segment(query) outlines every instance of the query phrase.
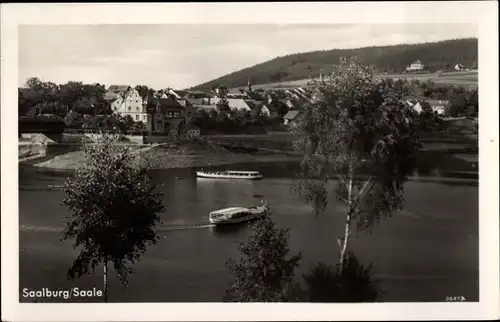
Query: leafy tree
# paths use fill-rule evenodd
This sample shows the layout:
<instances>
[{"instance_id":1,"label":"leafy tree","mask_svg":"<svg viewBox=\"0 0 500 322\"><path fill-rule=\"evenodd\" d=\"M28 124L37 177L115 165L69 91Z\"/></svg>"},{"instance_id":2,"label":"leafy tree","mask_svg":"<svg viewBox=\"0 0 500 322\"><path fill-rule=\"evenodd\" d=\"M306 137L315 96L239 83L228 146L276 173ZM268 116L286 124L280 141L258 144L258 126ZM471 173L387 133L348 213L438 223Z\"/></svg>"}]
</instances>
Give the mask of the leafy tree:
<instances>
[{"instance_id":1,"label":"leafy tree","mask_svg":"<svg viewBox=\"0 0 500 322\"><path fill-rule=\"evenodd\" d=\"M222 113L220 114L226 114L231 112L231 110L227 99L225 98L221 98L221 99L216 105L218 111Z\"/></svg>"},{"instance_id":2,"label":"leafy tree","mask_svg":"<svg viewBox=\"0 0 500 322\"><path fill-rule=\"evenodd\" d=\"M468 105L467 108L467 116L470 117L477 117L478 113L477 106L472 105Z\"/></svg>"},{"instance_id":3,"label":"leafy tree","mask_svg":"<svg viewBox=\"0 0 500 322\"><path fill-rule=\"evenodd\" d=\"M460 95L453 95L453 97L450 101L445 112L447 116L452 117L457 117L461 115L466 114L465 113L467 109L467 102L463 94L458 94Z\"/></svg>"},{"instance_id":4,"label":"leafy tree","mask_svg":"<svg viewBox=\"0 0 500 322\"><path fill-rule=\"evenodd\" d=\"M437 123L437 116L428 102L422 102L421 104L422 108L422 112L416 117L419 130L425 132L431 131L435 129L436 129Z\"/></svg>"},{"instance_id":5,"label":"leafy tree","mask_svg":"<svg viewBox=\"0 0 500 322\"><path fill-rule=\"evenodd\" d=\"M138 85L134 87L138 92L142 99L151 98L155 97L154 96L154 89L152 89L145 85Z\"/></svg>"},{"instance_id":6,"label":"leafy tree","mask_svg":"<svg viewBox=\"0 0 500 322\"><path fill-rule=\"evenodd\" d=\"M70 81L65 84L61 84L59 94L61 100L66 104L71 105L74 109L73 105L78 101L84 96L84 90L82 82L72 81ZM81 114L81 111L77 111L80 112Z\"/></svg>"},{"instance_id":7,"label":"leafy tree","mask_svg":"<svg viewBox=\"0 0 500 322\"><path fill-rule=\"evenodd\" d=\"M164 208L160 195L147 174L148 165L140 165L128 149L116 145L116 138L105 136L95 144L83 146L83 152L88 162L77 169L74 176L67 180L64 189L65 197L61 204L71 212L68 217L63 239L74 239L74 247L82 249L68 272L68 276L73 279L92 272L102 263L104 268L104 301L107 302L108 286L107 282L108 272L108 264L112 264L122 283L126 285L128 274L132 272L128 265L139 260L149 244L155 244L158 238L154 230L155 225L159 222L159 214Z\"/></svg>"},{"instance_id":8,"label":"leafy tree","mask_svg":"<svg viewBox=\"0 0 500 322\"><path fill-rule=\"evenodd\" d=\"M134 126L135 122L131 115L124 115L126 116L122 117L122 121L121 121L126 129L132 129Z\"/></svg>"},{"instance_id":9,"label":"leafy tree","mask_svg":"<svg viewBox=\"0 0 500 322\"><path fill-rule=\"evenodd\" d=\"M77 101L73 102L73 105L72 110L81 114L94 114L94 109L96 102L96 98L94 97L82 97L77 100Z\"/></svg>"},{"instance_id":10,"label":"leafy tree","mask_svg":"<svg viewBox=\"0 0 500 322\"><path fill-rule=\"evenodd\" d=\"M216 119L218 117L219 113L215 110L210 110L210 112L208 114L211 119Z\"/></svg>"},{"instance_id":11,"label":"leafy tree","mask_svg":"<svg viewBox=\"0 0 500 322\"><path fill-rule=\"evenodd\" d=\"M298 265L301 258L301 254L289 256L288 239L289 230L275 228L275 224L269 216L250 225L250 235L247 241L240 243L239 250L242 257L238 263L232 259L225 262L234 279L226 293L225 300L239 302L284 302L297 300L300 295L299 286L293 280L295 269Z\"/></svg>"},{"instance_id":12,"label":"leafy tree","mask_svg":"<svg viewBox=\"0 0 500 322\"><path fill-rule=\"evenodd\" d=\"M39 103L36 106L38 110L39 114L55 114L63 116L67 114L68 108L67 106L63 105L58 101L43 101Z\"/></svg>"},{"instance_id":13,"label":"leafy tree","mask_svg":"<svg viewBox=\"0 0 500 322\"><path fill-rule=\"evenodd\" d=\"M374 282L372 278L371 265L367 266L362 265L351 251L346 258L345 267L341 272L338 267L334 269L330 266L320 263L311 269L309 273L303 275L306 282L306 288L305 293L307 302L377 302L382 300L382 292Z\"/></svg>"},{"instance_id":14,"label":"leafy tree","mask_svg":"<svg viewBox=\"0 0 500 322\"><path fill-rule=\"evenodd\" d=\"M81 114L72 110L65 116L65 120L66 126L70 127L71 128L81 128L81 127L83 123L83 118Z\"/></svg>"},{"instance_id":15,"label":"leafy tree","mask_svg":"<svg viewBox=\"0 0 500 322\"><path fill-rule=\"evenodd\" d=\"M42 81L37 77L31 77L26 80L26 86L30 89L39 89L43 88L42 83Z\"/></svg>"},{"instance_id":16,"label":"leafy tree","mask_svg":"<svg viewBox=\"0 0 500 322\"><path fill-rule=\"evenodd\" d=\"M301 164L302 179L296 188L298 193L308 202L313 202L318 213L325 210L330 198L327 183L331 180L337 179L343 193L335 197L346 203L344 232L344 236L339 238L340 252L339 269L342 271L347 253L349 239L354 222L359 230L368 229L376 222L391 215L397 209L402 207L404 187L407 177L413 170L415 153L419 147L412 110L404 101L402 95L389 84L376 79L370 67L364 65L356 58L342 59L338 71L325 81L316 83L313 103L301 109L302 117L294 131L294 147L303 157Z\"/></svg>"}]
</instances>

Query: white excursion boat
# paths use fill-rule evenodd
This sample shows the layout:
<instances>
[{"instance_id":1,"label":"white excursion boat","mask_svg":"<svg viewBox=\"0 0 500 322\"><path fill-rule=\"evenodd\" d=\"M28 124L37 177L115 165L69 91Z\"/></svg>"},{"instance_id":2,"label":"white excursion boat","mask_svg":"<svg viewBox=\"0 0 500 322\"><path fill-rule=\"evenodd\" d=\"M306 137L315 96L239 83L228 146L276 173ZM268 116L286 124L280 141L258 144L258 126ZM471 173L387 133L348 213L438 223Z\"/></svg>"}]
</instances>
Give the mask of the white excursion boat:
<instances>
[{"instance_id":1,"label":"white excursion boat","mask_svg":"<svg viewBox=\"0 0 500 322\"><path fill-rule=\"evenodd\" d=\"M262 179L263 175L257 171L202 171L196 171L197 177L203 178L222 179L246 179L251 180Z\"/></svg>"},{"instance_id":2,"label":"white excursion boat","mask_svg":"<svg viewBox=\"0 0 500 322\"><path fill-rule=\"evenodd\" d=\"M270 214L270 209L268 205L257 206L248 208L244 207L234 207L226 208L210 212L209 216L209 220L211 224L219 225L223 225L240 223L262 218Z\"/></svg>"}]
</instances>

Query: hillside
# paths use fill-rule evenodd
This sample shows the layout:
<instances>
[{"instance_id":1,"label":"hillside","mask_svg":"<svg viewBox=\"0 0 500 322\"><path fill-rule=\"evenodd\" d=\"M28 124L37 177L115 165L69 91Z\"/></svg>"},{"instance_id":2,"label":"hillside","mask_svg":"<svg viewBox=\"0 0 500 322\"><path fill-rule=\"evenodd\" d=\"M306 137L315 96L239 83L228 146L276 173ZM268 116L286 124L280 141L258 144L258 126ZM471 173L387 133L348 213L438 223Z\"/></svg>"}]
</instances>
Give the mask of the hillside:
<instances>
[{"instance_id":1,"label":"hillside","mask_svg":"<svg viewBox=\"0 0 500 322\"><path fill-rule=\"evenodd\" d=\"M306 79L310 77L317 77L321 71L326 74L331 73L341 57L350 56L359 56L365 63L374 65L378 72L400 73L415 60L421 60L426 67L426 71L433 72L439 70L451 70L458 62L468 68L471 67L475 68L478 54L478 43L476 38L469 38L411 45L406 44L390 46L371 47L352 49L337 49L293 54L273 59L229 74L216 79L196 86L191 89L211 89L216 86L239 87L247 85L249 79L255 84L261 84L282 82Z\"/></svg>"}]
</instances>

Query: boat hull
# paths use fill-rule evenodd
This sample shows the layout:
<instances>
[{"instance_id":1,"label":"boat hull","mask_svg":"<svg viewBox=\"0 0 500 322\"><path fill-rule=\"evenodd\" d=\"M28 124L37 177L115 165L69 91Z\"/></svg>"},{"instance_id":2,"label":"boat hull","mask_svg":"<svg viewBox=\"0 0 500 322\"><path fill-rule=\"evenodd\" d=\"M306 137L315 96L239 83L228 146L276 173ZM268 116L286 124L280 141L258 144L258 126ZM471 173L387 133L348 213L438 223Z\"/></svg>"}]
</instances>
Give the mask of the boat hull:
<instances>
[{"instance_id":1,"label":"boat hull","mask_svg":"<svg viewBox=\"0 0 500 322\"><path fill-rule=\"evenodd\" d=\"M210 223L217 226L223 226L237 224L251 221L263 218L268 214L266 213L262 213L260 214L255 214L253 215L240 218L229 219L219 220L209 219Z\"/></svg>"},{"instance_id":2,"label":"boat hull","mask_svg":"<svg viewBox=\"0 0 500 322\"><path fill-rule=\"evenodd\" d=\"M258 180L263 178L262 174L252 176L248 175L241 175L221 174L211 173L201 172L197 172L197 177L201 178L216 179L227 179L248 180Z\"/></svg>"}]
</instances>

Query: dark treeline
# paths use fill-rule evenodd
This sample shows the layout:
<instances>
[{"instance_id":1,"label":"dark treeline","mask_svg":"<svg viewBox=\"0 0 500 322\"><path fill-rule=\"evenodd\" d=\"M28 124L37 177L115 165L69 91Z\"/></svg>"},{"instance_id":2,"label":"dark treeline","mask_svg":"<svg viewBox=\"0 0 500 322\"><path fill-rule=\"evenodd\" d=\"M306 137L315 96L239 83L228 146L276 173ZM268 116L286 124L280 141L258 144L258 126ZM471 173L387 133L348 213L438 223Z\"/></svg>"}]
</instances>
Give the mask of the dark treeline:
<instances>
[{"instance_id":1,"label":"dark treeline","mask_svg":"<svg viewBox=\"0 0 500 322\"><path fill-rule=\"evenodd\" d=\"M38 77L32 77L27 80L26 87L18 88L18 107L20 116L35 116L41 114L52 114L64 117L70 111L74 111L83 114L111 114L110 106L104 99L104 95L106 90L104 85L96 84L84 84L81 82L71 81L65 84L60 85L50 82L42 82Z\"/></svg>"},{"instance_id":2,"label":"dark treeline","mask_svg":"<svg viewBox=\"0 0 500 322\"><path fill-rule=\"evenodd\" d=\"M35 76L26 80L26 86L18 88L18 108L19 116L27 121L34 120L45 122L64 121L66 127L74 129L101 130L141 131L144 129L142 123L136 122L129 116L120 116L113 113L109 102L104 99L106 91L105 85L96 83L92 84L84 84L79 81L70 81L64 84L56 84L52 82L44 82ZM148 95L152 90L141 85L135 87L140 94Z\"/></svg>"},{"instance_id":3,"label":"dark treeline","mask_svg":"<svg viewBox=\"0 0 500 322\"><path fill-rule=\"evenodd\" d=\"M461 64L465 67L473 69L477 67L478 46L477 39L457 39L431 43L377 47L372 47L352 49L338 49L292 54L282 57L278 57L269 61L247 68L232 73L194 87L197 89L214 87L222 84L231 88L236 87L246 86L250 78L254 84L261 84L302 79L319 76L320 72L331 73L335 65L339 63L341 57L358 56L364 63L374 65L379 72L400 73L412 62L419 60L423 62L427 71L434 72L440 70L446 71L452 69L457 64Z\"/></svg>"}]
</instances>

